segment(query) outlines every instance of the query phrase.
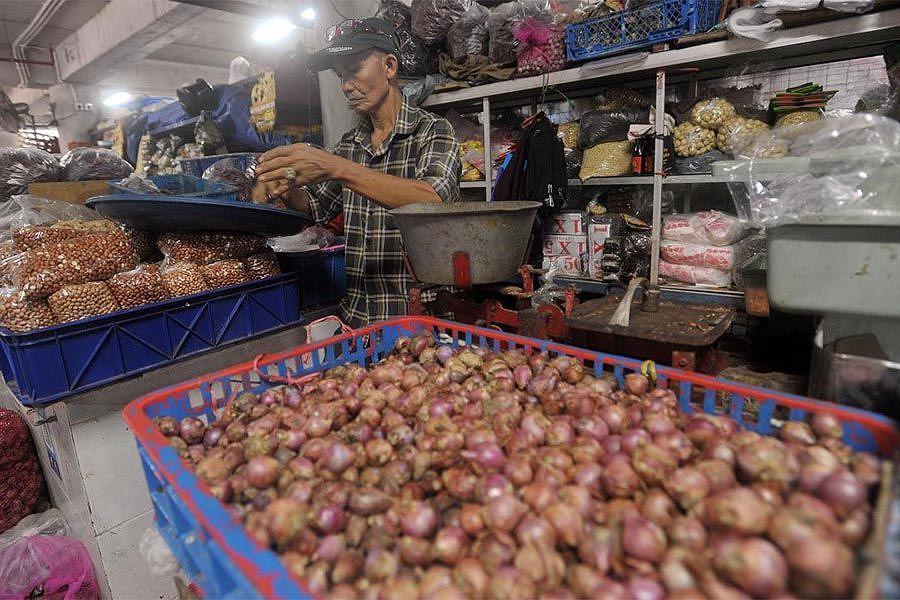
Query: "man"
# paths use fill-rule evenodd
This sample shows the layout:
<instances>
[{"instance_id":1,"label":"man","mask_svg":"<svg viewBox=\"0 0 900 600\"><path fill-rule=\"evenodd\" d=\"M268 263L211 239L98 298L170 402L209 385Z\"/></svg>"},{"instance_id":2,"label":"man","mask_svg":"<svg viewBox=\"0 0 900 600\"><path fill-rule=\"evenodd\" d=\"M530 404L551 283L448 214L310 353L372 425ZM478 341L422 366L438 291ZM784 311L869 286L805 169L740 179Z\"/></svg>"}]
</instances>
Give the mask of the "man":
<instances>
[{"instance_id":1,"label":"man","mask_svg":"<svg viewBox=\"0 0 900 600\"><path fill-rule=\"evenodd\" d=\"M350 107L363 118L358 126L343 136L331 154L302 143L278 148L261 155L257 170L259 183L254 191L254 201L261 202L283 195L290 208L311 213L318 223L325 223L343 210L346 236L346 267L348 294L340 307L341 315L352 328L406 313L408 285L413 281L406 270L400 233L388 210L408 204L458 200L461 163L452 125L446 120L409 104L398 86L398 41L395 29L385 20L372 18L345 22L329 31L330 46L311 56L309 68L317 71L331 68L341 80L341 89Z\"/></svg>"}]
</instances>

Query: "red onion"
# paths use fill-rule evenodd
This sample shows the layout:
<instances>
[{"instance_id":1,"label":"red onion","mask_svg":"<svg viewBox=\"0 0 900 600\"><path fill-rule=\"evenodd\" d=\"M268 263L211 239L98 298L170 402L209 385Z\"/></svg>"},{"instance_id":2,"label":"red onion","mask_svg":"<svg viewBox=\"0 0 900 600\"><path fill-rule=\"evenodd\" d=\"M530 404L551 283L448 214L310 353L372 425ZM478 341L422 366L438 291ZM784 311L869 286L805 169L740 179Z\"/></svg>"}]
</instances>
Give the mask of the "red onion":
<instances>
[{"instance_id":1,"label":"red onion","mask_svg":"<svg viewBox=\"0 0 900 600\"><path fill-rule=\"evenodd\" d=\"M515 382L518 389L523 390L527 388L530 381L533 376L531 369L526 365L520 365L515 368L513 373Z\"/></svg>"},{"instance_id":2,"label":"red onion","mask_svg":"<svg viewBox=\"0 0 900 600\"><path fill-rule=\"evenodd\" d=\"M207 447L211 447L216 445L223 436L223 430L219 428L211 427L205 430L203 437L203 442Z\"/></svg>"},{"instance_id":3,"label":"red onion","mask_svg":"<svg viewBox=\"0 0 900 600\"><path fill-rule=\"evenodd\" d=\"M453 497L463 501L474 500L479 479L473 474L465 469L457 467L452 467L442 472L442 479L445 488Z\"/></svg>"},{"instance_id":4,"label":"red onion","mask_svg":"<svg viewBox=\"0 0 900 600\"><path fill-rule=\"evenodd\" d=\"M434 509L429 505L423 502L417 501L410 501L401 507L400 518L401 528L406 535L414 537L429 537L433 534L437 527L438 518Z\"/></svg>"},{"instance_id":5,"label":"red onion","mask_svg":"<svg viewBox=\"0 0 900 600\"><path fill-rule=\"evenodd\" d=\"M556 532L552 524L546 519L528 513L519 523L515 531L515 535L520 545L533 544L540 546L555 547L557 538Z\"/></svg>"},{"instance_id":6,"label":"red onion","mask_svg":"<svg viewBox=\"0 0 900 600\"><path fill-rule=\"evenodd\" d=\"M787 551L786 556L791 572L791 585L800 597L820 597L843 598L849 597L855 586L855 561L852 551L839 541L827 537L811 536L794 543Z\"/></svg>"},{"instance_id":7,"label":"red onion","mask_svg":"<svg viewBox=\"0 0 900 600\"><path fill-rule=\"evenodd\" d=\"M496 443L488 442L483 442L471 449L461 451L459 456L473 462L483 469L488 470L499 470L504 466L505 460L505 456L502 450Z\"/></svg>"},{"instance_id":8,"label":"red onion","mask_svg":"<svg viewBox=\"0 0 900 600\"><path fill-rule=\"evenodd\" d=\"M199 478L207 482L211 482L215 480L220 480L228 477L231 473L226 463L223 459L214 457L207 456L199 461L195 468L195 472Z\"/></svg>"},{"instance_id":9,"label":"red onion","mask_svg":"<svg viewBox=\"0 0 900 600\"><path fill-rule=\"evenodd\" d=\"M788 506L793 509L799 512L806 521L813 525L818 532L837 535L838 529L838 521L833 510L828 504L817 498L804 493L794 492L788 500Z\"/></svg>"},{"instance_id":10,"label":"red onion","mask_svg":"<svg viewBox=\"0 0 900 600\"><path fill-rule=\"evenodd\" d=\"M688 511L696 505L710 493L711 487L707 478L699 468L689 466L680 468L673 472L665 483L666 490L670 493L682 509Z\"/></svg>"},{"instance_id":11,"label":"red onion","mask_svg":"<svg viewBox=\"0 0 900 600\"><path fill-rule=\"evenodd\" d=\"M472 548L472 552L475 558L479 560L484 567L487 573L496 573L498 569L504 565L510 564L516 551L516 547L514 539L507 534L500 532L489 531L478 537Z\"/></svg>"},{"instance_id":12,"label":"red onion","mask_svg":"<svg viewBox=\"0 0 900 600\"><path fill-rule=\"evenodd\" d=\"M321 534L333 534L341 531L345 527L347 518L345 513L341 509L334 506L319 506L314 512L312 520L313 527Z\"/></svg>"},{"instance_id":13,"label":"red onion","mask_svg":"<svg viewBox=\"0 0 900 600\"><path fill-rule=\"evenodd\" d=\"M726 489L736 486L737 482L732 468L724 461L717 459L709 459L697 463L696 467L706 478L709 485L709 491L713 494Z\"/></svg>"},{"instance_id":14,"label":"red onion","mask_svg":"<svg viewBox=\"0 0 900 600\"><path fill-rule=\"evenodd\" d=\"M785 489L791 485L796 478L799 471L799 465L796 459L787 450L784 444L771 438L763 438L758 441L742 446L737 453L737 465L740 476L747 481L759 481L773 484Z\"/></svg>"},{"instance_id":15,"label":"red onion","mask_svg":"<svg viewBox=\"0 0 900 600\"><path fill-rule=\"evenodd\" d=\"M362 571L364 562L362 557L357 551L349 551L341 554L336 560L331 575L331 580L335 585L354 581Z\"/></svg>"},{"instance_id":16,"label":"red onion","mask_svg":"<svg viewBox=\"0 0 900 600\"><path fill-rule=\"evenodd\" d=\"M639 427L642 423L644 416L640 406L634 405L627 409L626 413L627 419L630 425L634 428Z\"/></svg>"},{"instance_id":17,"label":"red onion","mask_svg":"<svg viewBox=\"0 0 900 600\"><path fill-rule=\"evenodd\" d=\"M468 432L465 437L465 447L470 450L480 445L478 444L491 442L496 443L497 439L494 433L490 428L482 427Z\"/></svg>"},{"instance_id":18,"label":"red onion","mask_svg":"<svg viewBox=\"0 0 900 600\"><path fill-rule=\"evenodd\" d=\"M686 423L683 429L686 435L693 443L699 447L706 447L710 443L718 440L720 434L719 429L713 421L709 418L709 415L701 414L690 417Z\"/></svg>"},{"instance_id":19,"label":"red onion","mask_svg":"<svg viewBox=\"0 0 900 600\"><path fill-rule=\"evenodd\" d=\"M556 497L555 489L545 483L539 482L535 482L525 486L522 490L522 498L534 511L539 513L555 501Z\"/></svg>"},{"instance_id":20,"label":"red onion","mask_svg":"<svg viewBox=\"0 0 900 600\"><path fill-rule=\"evenodd\" d=\"M327 448L320 459L320 465L329 471L336 474L340 474L354 463L356 456L352 449L339 441L336 441L331 444Z\"/></svg>"},{"instance_id":21,"label":"red onion","mask_svg":"<svg viewBox=\"0 0 900 600\"><path fill-rule=\"evenodd\" d=\"M628 582L626 586L626 593L628 598L635 600L661 600L666 597L664 589L654 580L648 577L639 577L632 577Z\"/></svg>"},{"instance_id":22,"label":"red onion","mask_svg":"<svg viewBox=\"0 0 900 600\"><path fill-rule=\"evenodd\" d=\"M601 476L601 481L604 491L609 495L615 497L631 497L641 484L640 479L635 471L629 463L625 461L614 461L606 465L605 469Z\"/></svg>"},{"instance_id":23,"label":"red onion","mask_svg":"<svg viewBox=\"0 0 900 600\"><path fill-rule=\"evenodd\" d=\"M843 518L848 516L856 509L863 505L866 501L867 492L865 487L856 476L848 471L841 470L826 477L815 491L816 495L827 503L839 517Z\"/></svg>"},{"instance_id":24,"label":"red onion","mask_svg":"<svg viewBox=\"0 0 900 600\"><path fill-rule=\"evenodd\" d=\"M479 533L485 527L483 513L483 506L476 504L465 504L460 511L460 527L468 534L473 536Z\"/></svg>"},{"instance_id":25,"label":"red onion","mask_svg":"<svg viewBox=\"0 0 900 600\"><path fill-rule=\"evenodd\" d=\"M526 457L519 455L514 455L507 460L504 469L504 473L513 485L519 487L529 483L533 477L533 473L530 462Z\"/></svg>"},{"instance_id":26,"label":"red onion","mask_svg":"<svg viewBox=\"0 0 900 600\"><path fill-rule=\"evenodd\" d=\"M685 434L677 430L666 432L654 436L653 443L672 455L679 461L683 462L689 459L694 452L694 448L690 441Z\"/></svg>"},{"instance_id":27,"label":"red onion","mask_svg":"<svg viewBox=\"0 0 900 600\"><path fill-rule=\"evenodd\" d=\"M646 429L638 428L632 428L624 431L621 436L621 445L622 451L630 454L638 445L651 442L652 440L651 436Z\"/></svg>"},{"instance_id":28,"label":"red onion","mask_svg":"<svg viewBox=\"0 0 900 600\"><path fill-rule=\"evenodd\" d=\"M166 416L167 417L160 417L154 421L162 434L167 437L177 436L179 432L179 424L174 418Z\"/></svg>"},{"instance_id":29,"label":"red onion","mask_svg":"<svg viewBox=\"0 0 900 600\"><path fill-rule=\"evenodd\" d=\"M622 548L626 554L636 559L654 563L661 562L666 549L666 537L662 529L654 523L640 516L629 516L624 521L622 531Z\"/></svg>"},{"instance_id":30,"label":"red onion","mask_svg":"<svg viewBox=\"0 0 900 600\"><path fill-rule=\"evenodd\" d=\"M581 538L583 531L583 520L580 514L567 505L562 503L554 503L549 506L542 512L541 516L551 524L556 532L558 541L569 546L575 547Z\"/></svg>"},{"instance_id":31,"label":"red onion","mask_svg":"<svg viewBox=\"0 0 900 600\"><path fill-rule=\"evenodd\" d=\"M464 531L458 527L448 527L438 531L435 537L433 548L433 552L436 559L448 564L453 565L459 563L465 556L468 550L468 539Z\"/></svg>"},{"instance_id":32,"label":"red onion","mask_svg":"<svg viewBox=\"0 0 900 600\"><path fill-rule=\"evenodd\" d=\"M668 537L671 543L699 552L706 547L707 539L707 533L705 528L701 521L697 518L692 516L677 516L667 530Z\"/></svg>"},{"instance_id":33,"label":"red onion","mask_svg":"<svg viewBox=\"0 0 900 600\"><path fill-rule=\"evenodd\" d=\"M574 439L574 434L570 423L567 419L556 418L552 422L546 433L547 443L552 446L566 446L571 444Z\"/></svg>"},{"instance_id":34,"label":"red onion","mask_svg":"<svg viewBox=\"0 0 900 600\"><path fill-rule=\"evenodd\" d=\"M618 434L622 432L627 426L627 416L624 409L617 405L608 405L603 407L597 412L609 428L610 432Z\"/></svg>"},{"instance_id":35,"label":"red onion","mask_svg":"<svg viewBox=\"0 0 900 600\"><path fill-rule=\"evenodd\" d=\"M852 466L853 472L863 485L871 486L879 482L881 478L881 467L879 459L870 453L864 452L859 452L854 455Z\"/></svg>"},{"instance_id":36,"label":"red onion","mask_svg":"<svg viewBox=\"0 0 900 600\"><path fill-rule=\"evenodd\" d=\"M628 393L636 395L641 395L647 392L649 388L649 380L643 375L639 373L630 373L625 376L625 388Z\"/></svg>"},{"instance_id":37,"label":"red onion","mask_svg":"<svg viewBox=\"0 0 900 600\"><path fill-rule=\"evenodd\" d=\"M698 584L697 579L688 566L694 561L694 553L686 548L677 546L669 548L659 568L660 578L670 596L677 593L695 591Z\"/></svg>"},{"instance_id":38,"label":"red onion","mask_svg":"<svg viewBox=\"0 0 900 600\"><path fill-rule=\"evenodd\" d=\"M363 487L357 489L350 495L348 503L348 508L352 513L365 516L373 515L385 511L392 505L392 498L380 490L370 487Z\"/></svg>"},{"instance_id":39,"label":"red onion","mask_svg":"<svg viewBox=\"0 0 900 600\"><path fill-rule=\"evenodd\" d=\"M642 502L640 511L642 516L662 527L667 528L672 522L674 517L678 514L678 510L670 496L658 488L652 488L647 494Z\"/></svg>"},{"instance_id":40,"label":"red onion","mask_svg":"<svg viewBox=\"0 0 900 600\"><path fill-rule=\"evenodd\" d=\"M671 432L675 430L675 426L669 418L662 414L651 414L644 418L642 422L643 428L652 436L656 436L662 434Z\"/></svg>"},{"instance_id":41,"label":"red onion","mask_svg":"<svg viewBox=\"0 0 900 600\"><path fill-rule=\"evenodd\" d=\"M575 439L572 446L568 449L573 460L577 463L589 463L596 464L605 453L601 443L594 439L580 436Z\"/></svg>"},{"instance_id":42,"label":"red onion","mask_svg":"<svg viewBox=\"0 0 900 600\"><path fill-rule=\"evenodd\" d=\"M632 455L632 464L636 472L648 485L661 485L678 465L678 460L670 451L654 443L648 443L636 447Z\"/></svg>"},{"instance_id":43,"label":"red onion","mask_svg":"<svg viewBox=\"0 0 900 600\"><path fill-rule=\"evenodd\" d=\"M740 541L732 552L713 558L718 571L729 581L754 597L770 597L783 593L787 579L787 563L778 548L763 538L749 538Z\"/></svg>"},{"instance_id":44,"label":"red onion","mask_svg":"<svg viewBox=\"0 0 900 600\"><path fill-rule=\"evenodd\" d=\"M711 497L706 507L706 519L710 525L731 529L735 532L744 535L756 535L764 533L768 527L769 520L772 514L772 507L765 502L755 492L748 488L732 488L721 492Z\"/></svg>"},{"instance_id":45,"label":"red onion","mask_svg":"<svg viewBox=\"0 0 900 600\"><path fill-rule=\"evenodd\" d=\"M596 415L580 417L574 421L574 429L578 435L589 437L602 442L609 434L609 428L603 419Z\"/></svg>"},{"instance_id":46,"label":"red onion","mask_svg":"<svg viewBox=\"0 0 900 600\"><path fill-rule=\"evenodd\" d=\"M585 563L595 569L600 573L606 573L610 568L613 555L613 536L611 531L605 527L586 527L585 534L578 547L578 557Z\"/></svg>"},{"instance_id":47,"label":"red onion","mask_svg":"<svg viewBox=\"0 0 900 600\"><path fill-rule=\"evenodd\" d=\"M512 495L504 494L490 501L485 507L485 521L488 527L495 531L499 531L509 533L513 530L527 510L526 506L520 502Z\"/></svg>"},{"instance_id":48,"label":"red onion","mask_svg":"<svg viewBox=\"0 0 900 600\"><path fill-rule=\"evenodd\" d=\"M535 589L530 579L523 577L514 567L504 567L499 569L492 577L488 586L488 593L489 597L504 600L514 600L520 598L535 598Z\"/></svg>"},{"instance_id":49,"label":"red onion","mask_svg":"<svg viewBox=\"0 0 900 600\"><path fill-rule=\"evenodd\" d=\"M431 561L431 543L424 539L408 536L404 536L399 541L398 546L402 562L411 566L427 566Z\"/></svg>"},{"instance_id":50,"label":"red onion","mask_svg":"<svg viewBox=\"0 0 900 600\"><path fill-rule=\"evenodd\" d=\"M247 464L245 472L249 484L257 488L265 488L271 486L277 481L279 464L277 460L268 456L258 456L251 459Z\"/></svg>"},{"instance_id":51,"label":"red onion","mask_svg":"<svg viewBox=\"0 0 900 600\"><path fill-rule=\"evenodd\" d=\"M476 493L482 503L486 503L505 494L513 492L513 487L507 478L502 475L495 473L484 476L481 480Z\"/></svg>"},{"instance_id":52,"label":"red onion","mask_svg":"<svg viewBox=\"0 0 900 600\"><path fill-rule=\"evenodd\" d=\"M184 417L179 424L179 436L188 444L195 444L203 441L205 427L204 423L200 419L192 417Z\"/></svg>"},{"instance_id":53,"label":"red onion","mask_svg":"<svg viewBox=\"0 0 900 600\"><path fill-rule=\"evenodd\" d=\"M346 543L343 535L328 535L319 539L318 548L316 552L317 558L330 563L336 562L339 557L345 553L346 549Z\"/></svg>"},{"instance_id":54,"label":"red onion","mask_svg":"<svg viewBox=\"0 0 900 600\"><path fill-rule=\"evenodd\" d=\"M839 439L843 438L843 427L839 418L831 414L823 412L816 412L813 416L811 422L811 426L814 433L819 437Z\"/></svg>"},{"instance_id":55,"label":"red onion","mask_svg":"<svg viewBox=\"0 0 900 600\"><path fill-rule=\"evenodd\" d=\"M783 424L779 431L779 438L785 442L793 442L805 445L810 445L815 444L816 438L811 428L807 423L800 421L788 421Z\"/></svg>"}]
</instances>

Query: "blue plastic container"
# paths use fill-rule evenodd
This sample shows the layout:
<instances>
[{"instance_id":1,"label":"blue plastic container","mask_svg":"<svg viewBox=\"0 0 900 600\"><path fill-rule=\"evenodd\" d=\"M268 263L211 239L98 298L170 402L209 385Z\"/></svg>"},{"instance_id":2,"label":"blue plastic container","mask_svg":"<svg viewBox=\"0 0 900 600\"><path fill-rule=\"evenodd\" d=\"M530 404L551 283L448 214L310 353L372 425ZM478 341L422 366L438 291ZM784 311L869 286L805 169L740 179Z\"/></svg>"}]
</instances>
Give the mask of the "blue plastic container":
<instances>
[{"instance_id":1,"label":"blue plastic container","mask_svg":"<svg viewBox=\"0 0 900 600\"><path fill-rule=\"evenodd\" d=\"M179 160L182 172L185 174L201 178L205 170L220 160L229 158L238 161L239 167L243 170L249 168L254 160L260 156L260 153L248 152L242 153L233 153L218 155L195 158L184 158Z\"/></svg>"},{"instance_id":2,"label":"blue plastic container","mask_svg":"<svg viewBox=\"0 0 900 600\"><path fill-rule=\"evenodd\" d=\"M637 8L621 11L602 17L588 20L582 23L568 25L565 30L568 61L582 61L613 53L652 45L674 39L684 35L707 31L716 24L722 0L658 0L653 2L643 3Z\"/></svg>"},{"instance_id":3,"label":"blue plastic container","mask_svg":"<svg viewBox=\"0 0 900 600\"><path fill-rule=\"evenodd\" d=\"M334 304L346 296L347 286L345 271L345 249L343 245L323 249L292 253L278 253L279 262L283 271L288 272L295 271L299 273L302 284L300 288L301 306L303 310Z\"/></svg>"},{"instance_id":4,"label":"blue plastic container","mask_svg":"<svg viewBox=\"0 0 900 600\"><path fill-rule=\"evenodd\" d=\"M202 589L206 598L309 598L313 597L288 571L275 553L260 546L232 513L216 499L179 456L152 420L166 415L177 419L192 415L210 423L228 398L245 391L259 394L270 385L260 381L260 375L298 378L351 362L364 366L376 363L392 350L399 336L427 332L435 335L439 344L474 344L497 352L508 349L573 356L596 374L611 372L622 385L626 374L641 371L642 361L427 317L408 317L375 324L340 336L232 367L153 392L129 403L122 416L135 436L155 513L156 525L187 575ZM658 386L671 389L677 394L681 411L728 414L742 427L766 435L775 435L783 420L805 421L820 412L835 415L843 424L844 440L854 448L892 456L900 439L895 423L888 418L865 411L662 366L657 366ZM750 402L759 410L745 411ZM724 398L724 408L716 399Z\"/></svg>"},{"instance_id":5,"label":"blue plastic container","mask_svg":"<svg viewBox=\"0 0 900 600\"><path fill-rule=\"evenodd\" d=\"M295 324L301 319L297 273L288 274L251 282L70 323L24 333L0 329L0 344L4 353L3 375L24 406L45 404L176 362L181 359Z\"/></svg>"},{"instance_id":6,"label":"blue plastic container","mask_svg":"<svg viewBox=\"0 0 900 600\"><path fill-rule=\"evenodd\" d=\"M173 175L160 175L148 177L161 192L161 196L179 196L212 198L235 201L238 196L234 186L221 183L208 181L191 175L175 174ZM134 196L145 196L146 192L132 190L116 182L110 182L110 193Z\"/></svg>"}]
</instances>

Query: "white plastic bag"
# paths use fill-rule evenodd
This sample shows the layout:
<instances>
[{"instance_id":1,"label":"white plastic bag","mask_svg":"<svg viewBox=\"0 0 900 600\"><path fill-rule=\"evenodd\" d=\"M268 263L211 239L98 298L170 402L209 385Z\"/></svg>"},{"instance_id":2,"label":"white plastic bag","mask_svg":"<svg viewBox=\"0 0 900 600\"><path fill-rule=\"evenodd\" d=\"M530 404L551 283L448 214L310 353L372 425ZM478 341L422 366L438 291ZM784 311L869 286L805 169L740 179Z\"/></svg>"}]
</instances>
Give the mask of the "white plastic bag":
<instances>
[{"instance_id":1,"label":"white plastic bag","mask_svg":"<svg viewBox=\"0 0 900 600\"><path fill-rule=\"evenodd\" d=\"M669 240L662 240L660 251L661 259L673 264L722 269L730 269L734 266L735 254L735 245L722 246L691 244Z\"/></svg>"},{"instance_id":2,"label":"white plastic bag","mask_svg":"<svg viewBox=\"0 0 900 600\"><path fill-rule=\"evenodd\" d=\"M724 246L731 245L743 238L747 231L747 227L736 217L712 210L695 213L668 215L664 217L662 232L662 239L677 241L690 244Z\"/></svg>"},{"instance_id":3,"label":"white plastic bag","mask_svg":"<svg viewBox=\"0 0 900 600\"><path fill-rule=\"evenodd\" d=\"M851 13L863 13L872 10L875 6L875 0L824 0L823 5L824 8L838 12Z\"/></svg>"},{"instance_id":4,"label":"white plastic bag","mask_svg":"<svg viewBox=\"0 0 900 600\"><path fill-rule=\"evenodd\" d=\"M713 268L674 264L661 260L659 264L659 274L665 278L686 283L708 285L718 287L729 287L732 281L731 272Z\"/></svg>"},{"instance_id":5,"label":"white plastic bag","mask_svg":"<svg viewBox=\"0 0 900 600\"><path fill-rule=\"evenodd\" d=\"M760 9L750 7L736 10L732 12L727 21L727 28L735 36L755 39L765 41L771 37L773 32L782 28L783 21Z\"/></svg>"}]
</instances>

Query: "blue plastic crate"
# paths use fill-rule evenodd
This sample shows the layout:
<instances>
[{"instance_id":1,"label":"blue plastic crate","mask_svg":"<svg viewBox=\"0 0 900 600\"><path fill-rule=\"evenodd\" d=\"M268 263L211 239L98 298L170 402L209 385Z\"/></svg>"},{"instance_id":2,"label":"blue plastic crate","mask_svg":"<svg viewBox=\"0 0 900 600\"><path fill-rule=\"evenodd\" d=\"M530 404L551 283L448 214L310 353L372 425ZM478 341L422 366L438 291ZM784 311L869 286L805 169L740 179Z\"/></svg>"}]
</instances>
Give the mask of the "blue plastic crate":
<instances>
[{"instance_id":1,"label":"blue plastic crate","mask_svg":"<svg viewBox=\"0 0 900 600\"><path fill-rule=\"evenodd\" d=\"M148 177L161 192L161 195L212 198L235 201L237 197L236 189L232 185L209 181L190 175L174 174L172 175L160 175ZM116 182L110 182L110 194L122 194L132 196L145 196L146 192L132 190Z\"/></svg>"},{"instance_id":2,"label":"blue plastic crate","mask_svg":"<svg viewBox=\"0 0 900 600\"><path fill-rule=\"evenodd\" d=\"M229 158L237 160L241 169L246 170L261 154L247 151L243 153L233 153L218 155L195 158L184 158L179 160L182 172L185 174L200 178L203 174L205 170L220 160Z\"/></svg>"},{"instance_id":3,"label":"blue plastic crate","mask_svg":"<svg viewBox=\"0 0 900 600\"><path fill-rule=\"evenodd\" d=\"M291 273L83 320L24 333L0 329L0 343L4 356L3 375L22 403L27 406L45 404L173 363L179 360L298 323L300 318L298 274Z\"/></svg>"},{"instance_id":4,"label":"blue plastic crate","mask_svg":"<svg viewBox=\"0 0 900 600\"><path fill-rule=\"evenodd\" d=\"M620 11L607 16L588 20L582 23L568 25L565 30L568 61L581 61L629 49L644 47L678 38L684 35L707 31L716 24L722 0L658 0L653 2L644 3L633 9Z\"/></svg>"},{"instance_id":5,"label":"blue plastic crate","mask_svg":"<svg viewBox=\"0 0 900 600\"><path fill-rule=\"evenodd\" d=\"M323 249L292 253L278 253L279 261L282 270L286 272L295 271L299 273L301 282L300 290L301 300L301 306L304 310L336 303L346 296L347 286L345 271L345 249L343 245Z\"/></svg>"},{"instance_id":6,"label":"blue plastic crate","mask_svg":"<svg viewBox=\"0 0 900 600\"><path fill-rule=\"evenodd\" d=\"M124 410L124 419L135 436L155 511L156 525L187 575L211 598L300 598L313 597L289 572L274 552L260 546L226 507L218 501L188 467L151 420L165 415L178 419L192 415L210 423L228 398L243 392L261 393L268 386L259 375L301 378L350 362L365 366L376 363L392 350L398 337L429 331L443 344L474 344L497 352L510 349L576 357L596 374L611 372L622 386L626 374L641 371L642 361L427 317L408 317L375 324L347 334L235 366L148 394L130 403ZM657 365L658 385L675 391L682 411L727 414L736 419L740 426L768 436L776 433L781 419L806 420L819 411L837 416L844 426L844 440L857 450L873 451L891 457L900 439L895 423L888 418L864 411ZM743 410L751 402L758 408L755 412Z\"/></svg>"}]
</instances>

